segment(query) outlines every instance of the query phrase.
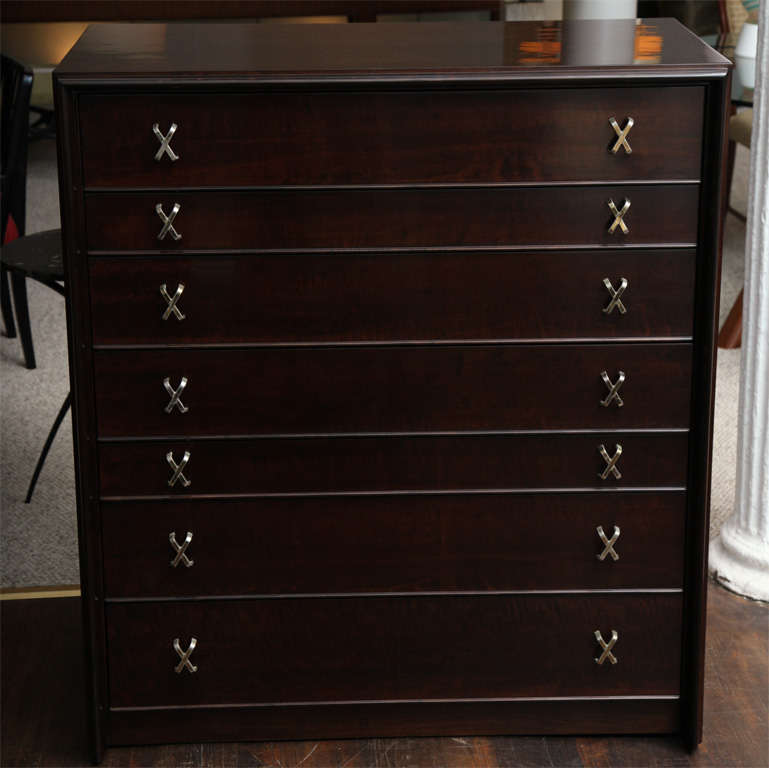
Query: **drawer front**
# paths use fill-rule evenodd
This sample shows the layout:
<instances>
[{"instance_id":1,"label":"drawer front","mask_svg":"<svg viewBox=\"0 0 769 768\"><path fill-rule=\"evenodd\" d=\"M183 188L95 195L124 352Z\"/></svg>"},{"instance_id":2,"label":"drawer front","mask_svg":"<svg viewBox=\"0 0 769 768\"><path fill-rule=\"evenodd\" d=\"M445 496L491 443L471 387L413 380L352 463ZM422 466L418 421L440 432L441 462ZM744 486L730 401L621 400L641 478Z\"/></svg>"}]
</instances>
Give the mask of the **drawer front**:
<instances>
[{"instance_id":1,"label":"drawer front","mask_svg":"<svg viewBox=\"0 0 769 768\"><path fill-rule=\"evenodd\" d=\"M429 490L594 488L607 489L642 487L684 487L687 475L688 433L595 433L588 434L464 435L365 437L308 437L245 439L102 442L99 451L101 497L294 493L384 492ZM611 460L619 444L623 452L613 467L621 477L616 478L598 449L602 444Z\"/></svg>"},{"instance_id":2,"label":"drawer front","mask_svg":"<svg viewBox=\"0 0 769 768\"><path fill-rule=\"evenodd\" d=\"M244 595L548 589L682 588L685 505L685 492L627 493L448 495L267 498L249 500L173 502L105 502L101 507L106 597L145 597L212 595ZM605 540L596 531L601 526Z\"/></svg>"},{"instance_id":3,"label":"drawer front","mask_svg":"<svg viewBox=\"0 0 769 768\"><path fill-rule=\"evenodd\" d=\"M209 257L97 257L90 260L91 306L94 344L182 344L259 342L315 342L589 338L692 336L695 250L636 251L628 250L509 252L504 251L385 253L264 254ZM612 295L602 281L606 277L616 291L625 279L627 286L620 297L627 312L615 308L605 314ZM185 286L175 305L184 318L166 310L179 285ZM159 291L165 284L168 300Z\"/></svg>"},{"instance_id":4,"label":"drawer front","mask_svg":"<svg viewBox=\"0 0 769 768\"><path fill-rule=\"evenodd\" d=\"M90 252L330 248L526 246L696 244L699 184L675 185L608 185L584 187L391 189L344 189L106 193L85 195L88 248ZM610 200L619 215L628 201L631 206L611 233L616 218L609 207Z\"/></svg>"},{"instance_id":5,"label":"drawer front","mask_svg":"<svg viewBox=\"0 0 769 768\"><path fill-rule=\"evenodd\" d=\"M421 347L283 348L274 349L97 351L94 357L98 427L100 436L240 435L374 432L420 432L465 430L687 427L690 416L691 344L536 345L464 347L444 346Z\"/></svg>"},{"instance_id":6,"label":"drawer front","mask_svg":"<svg viewBox=\"0 0 769 768\"><path fill-rule=\"evenodd\" d=\"M363 701L592 695L677 695L679 691L682 599L678 593L649 595L573 596L500 595L241 600L107 605L107 645L112 707L159 706L315 701ZM596 663L602 652L594 634L598 630L607 642L613 629L619 636L611 651L618 663ZM185 662L172 646L176 638L183 653L194 636L197 642L187 661L198 670L174 669Z\"/></svg>"},{"instance_id":7,"label":"drawer front","mask_svg":"<svg viewBox=\"0 0 769 768\"><path fill-rule=\"evenodd\" d=\"M699 178L704 88L694 87L405 92L192 94L167 93L85 96L79 100L86 186L92 187L151 186L155 187L494 182ZM635 123L627 135L631 155L621 146L615 155L610 150L619 139L609 121L614 116L622 129L630 116ZM172 124L178 125L167 146L179 159L172 161L167 151L155 158ZM157 122L160 138L152 131Z\"/></svg>"}]
</instances>

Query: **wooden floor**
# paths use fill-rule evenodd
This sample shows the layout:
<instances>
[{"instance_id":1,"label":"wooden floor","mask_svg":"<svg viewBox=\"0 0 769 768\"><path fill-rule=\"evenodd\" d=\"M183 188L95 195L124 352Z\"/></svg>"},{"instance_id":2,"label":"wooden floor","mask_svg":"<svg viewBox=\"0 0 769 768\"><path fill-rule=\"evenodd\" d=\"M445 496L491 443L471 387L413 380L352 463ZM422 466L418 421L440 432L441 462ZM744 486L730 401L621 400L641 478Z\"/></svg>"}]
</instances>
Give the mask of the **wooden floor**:
<instances>
[{"instance_id":1,"label":"wooden floor","mask_svg":"<svg viewBox=\"0 0 769 768\"><path fill-rule=\"evenodd\" d=\"M393 739L190 745L109 749L105 755L104 766L265 766L288 767L375 766L645 766L744 766L763 768L769 764L769 610L765 605L750 603L711 584L709 599L704 741L697 752L689 755L674 737L612 737L590 738L556 737ZM49 766L80 766L88 764L83 709L83 675L79 603L77 598L2 601L0 605L0 623L2 651L2 735L0 759L2 766L42 765Z\"/></svg>"}]
</instances>

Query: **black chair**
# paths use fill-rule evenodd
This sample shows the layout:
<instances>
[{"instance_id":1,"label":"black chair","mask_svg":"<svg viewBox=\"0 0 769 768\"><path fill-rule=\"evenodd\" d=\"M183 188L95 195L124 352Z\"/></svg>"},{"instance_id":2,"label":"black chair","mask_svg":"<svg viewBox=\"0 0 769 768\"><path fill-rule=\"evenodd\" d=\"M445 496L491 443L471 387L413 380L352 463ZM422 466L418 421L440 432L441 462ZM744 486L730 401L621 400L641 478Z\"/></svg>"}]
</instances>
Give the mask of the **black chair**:
<instances>
[{"instance_id":1,"label":"black chair","mask_svg":"<svg viewBox=\"0 0 769 768\"><path fill-rule=\"evenodd\" d=\"M25 237L27 155L29 128L29 102L33 77L30 70L9 57L2 56L2 184L0 195L3 247L0 256L0 303L7 337L15 337L17 324L27 369L36 368L26 289L26 279L31 278L47 286L61 295L65 295L60 229L50 230ZM34 471L25 501L29 503L42 467L57 431L70 405L69 392L49 433ZM11 291L13 296L13 309L11 305ZM9 278L12 291L8 287Z\"/></svg>"},{"instance_id":2,"label":"black chair","mask_svg":"<svg viewBox=\"0 0 769 768\"><path fill-rule=\"evenodd\" d=\"M26 214L26 189L29 107L33 79L32 70L5 56L1 56L2 84L2 111L0 171L0 225L2 229L0 241L4 244L24 235ZM9 280L12 286L20 336L26 364L31 369L36 367L29 320L25 277L19 273L11 274L2 260L0 266L0 303L6 335L12 338L16 336L16 326L10 298Z\"/></svg>"}]
</instances>

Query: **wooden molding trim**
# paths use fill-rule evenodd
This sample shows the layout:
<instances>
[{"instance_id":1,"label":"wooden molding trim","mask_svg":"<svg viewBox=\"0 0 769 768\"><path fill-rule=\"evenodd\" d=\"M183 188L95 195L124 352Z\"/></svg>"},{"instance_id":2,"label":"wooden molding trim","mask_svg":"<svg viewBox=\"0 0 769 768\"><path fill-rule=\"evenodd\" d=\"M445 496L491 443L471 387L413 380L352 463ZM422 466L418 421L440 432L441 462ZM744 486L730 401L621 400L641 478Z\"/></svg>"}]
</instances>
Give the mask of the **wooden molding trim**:
<instances>
[{"instance_id":1,"label":"wooden molding trim","mask_svg":"<svg viewBox=\"0 0 769 768\"><path fill-rule=\"evenodd\" d=\"M76 584L71 585L55 585L9 588L0 588L0 601L10 600L50 598L71 597L80 597L80 586Z\"/></svg>"}]
</instances>

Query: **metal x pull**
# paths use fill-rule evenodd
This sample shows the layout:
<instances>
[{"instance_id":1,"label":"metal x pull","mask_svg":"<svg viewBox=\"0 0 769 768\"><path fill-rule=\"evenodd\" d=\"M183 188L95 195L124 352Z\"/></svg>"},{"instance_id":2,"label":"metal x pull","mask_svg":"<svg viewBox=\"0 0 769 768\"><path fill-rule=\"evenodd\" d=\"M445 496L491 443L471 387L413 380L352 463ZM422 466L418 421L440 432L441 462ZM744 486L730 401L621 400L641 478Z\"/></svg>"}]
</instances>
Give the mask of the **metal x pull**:
<instances>
[{"instance_id":1,"label":"metal x pull","mask_svg":"<svg viewBox=\"0 0 769 768\"><path fill-rule=\"evenodd\" d=\"M603 638L600 630L595 630L594 635L602 650L601 656L593 659L598 665L602 665L607 658L612 665L616 665L618 661L615 655L611 652L618 640L618 634L616 630L611 630L611 638L608 643Z\"/></svg>"},{"instance_id":2,"label":"metal x pull","mask_svg":"<svg viewBox=\"0 0 769 768\"><path fill-rule=\"evenodd\" d=\"M611 153L615 154L619 151L620 147L624 148L626 154L632 154L632 149L627 141L627 137L634 124L634 121L632 117L628 117L624 128L621 128L614 117L610 117L609 122L616 134L618 138L610 149Z\"/></svg>"},{"instance_id":3,"label":"metal x pull","mask_svg":"<svg viewBox=\"0 0 769 768\"><path fill-rule=\"evenodd\" d=\"M166 300L167 306L162 315L162 320L167 320L172 313L180 321L185 319L186 315L182 313L177 304L185 288L184 283L179 283L173 297L170 296L167 289L167 283L162 283L159 288L161 296Z\"/></svg>"},{"instance_id":4,"label":"metal x pull","mask_svg":"<svg viewBox=\"0 0 769 768\"><path fill-rule=\"evenodd\" d=\"M614 233L618 226L620 227L622 233L626 235L629 231L629 227L625 223L623 218L631 206L631 202L626 198L622 207L619 211L613 200L610 199L607 204L614 218L608 230L610 234Z\"/></svg>"},{"instance_id":5,"label":"metal x pull","mask_svg":"<svg viewBox=\"0 0 769 768\"><path fill-rule=\"evenodd\" d=\"M613 236L614 230L618 227L622 230L622 234L625 235L630 232L630 228L625 222L624 216L630 209L630 201L626 197L621 209L617 211L617 207L614 203L614 200L610 200L607 204L614 217L614 221L609 226L609 234Z\"/></svg>"},{"instance_id":6,"label":"metal x pull","mask_svg":"<svg viewBox=\"0 0 769 768\"><path fill-rule=\"evenodd\" d=\"M600 479L605 480L607 479L610 473L618 480L621 479L622 475L616 465L622 453L622 447L619 443L615 445L615 454L611 458L602 443L598 448L600 454L608 466L599 474Z\"/></svg>"},{"instance_id":7,"label":"metal x pull","mask_svg":"<svg viewBox=\"0 0 769 768\"><path fill-rule=\"evenodd\" d=\"M610 314L616 306L620 314L624 314L628 311L620 298L629 284L626 278L621 278L619 288L615 290L612 283L608 277L604 277L603 283L611 297L609 304L602 310L604 314Z\"/></svg>"},{"instance_id":8,"label":"metal x pull","mask_svg":"<svg viewBox=\"0 0 769 768\"><path fill-rule=\"evenodd\" d=\"M170 142L174 135L178 127L176 123L172 123L168 132L164 137L159 128L159 123L154 123L152 129L154 134L160 142L160 146L154 157L155 161L160 161L165 153L167 154L171 161L174 162L179 159L179 155L175 153L170 146Z\"/></svg>"},{"instance_id":9,"label":"metal x pull","mask_svg":"<svg viewBox=\"0 0 769 768\"><path fill-rule=\"evenodd\" d=\"M193 533L188 531L186 535L185 539L181 545L176 541L175 531L169 534L169 541L175 552L175 556L170 562L171 567L177 567L180 561L188 568L194 565L194 561L186 555L186 551L193 538Z\"/></svg>"},{"instance_id":10,"label":"metal x pull","mask_svg":"<svg viewBox=\"0 0 769 768\"><path fill-rule=\"evenodd\" d=\"M187 650L183 651L180 645L180 638L174 638L173 643L173 648L181 659L174 669L177 674L180 674L185 667L191 674L197 672L198 668L197 666L192 664L189 657L195 649L197 644L196 638L192 636Z\"/></svg>"},{"instance_id":11,"label":"metal x pull","mask_svg":"<svg viewBox=\"0 0 769 768\"><path fill-rule=\"evenodd\" d=\"M173 222L181 207L179 203L174 203L170 214L166 215L163 209L162 204L158 203L155 207L156 213L163 223L162 227L157 237L158 240L163 240L169 232L175 241L180 240L182 236L173 226Z\"/></svg>"},{"instance_id":12,"label":"metal x pull","mask_svg":"<svg viewBox=\"0 0 769 768\"><path fill-rule=\"evenodd\" d=\"M168 487L173 487L178 480L180 480L184 488L188 487L191 483L182 472L188 463L191 455L189 451L185 451L182 460L177 464L174 459L172 450L166 454L166 460L173 471L172 476L168 482Z\"/></svg>"},{"instance_id":13,"label":"metal x pull","mask_svg":"<svg viewBox=\"0 0 769 768\"><path fill-rule=\"evenodd\" d=\"M619 390L626 379L626 375L623 371L619 370L617 381L613 384L608 375L607 371L603 370L600 374L601 378L608 389L609 393L606 398L600 401L600 406L608 407L615 399L618 407L621 407L625 404L619 394Z\"/></svg>"},{"instance_id":14,"label":"metal x pull","mask_svg":"<svg viewBox=\"0 0 769 768\"><path fill-rule=\"evenodd\" d=\"M170 380L167 376L163 381L163 386L171 398L169 402L165 407L165 412L170 414L176 406L183 415L190 409L184 405L180 399L180 397L186 386L188 381L187 377L182 377L178 388L174 389L170 382Z\"/></svg>"},{"instance_id":15,"label":"metal x pull","mask_svg":"<svg viewBox=\"0 0 769 768\"><path fill-rule=\"evenodd\" d=\"M620 528L615 525L613 534L611 538L607 538L602 526L598 526L596 530L600 539L604 546L604 548L602 552L596 556L599 561L604 561L607 556L610 556L615 561L619 560L619 556L613 547L620 535Z\"/></svg>"}]
</instances>

